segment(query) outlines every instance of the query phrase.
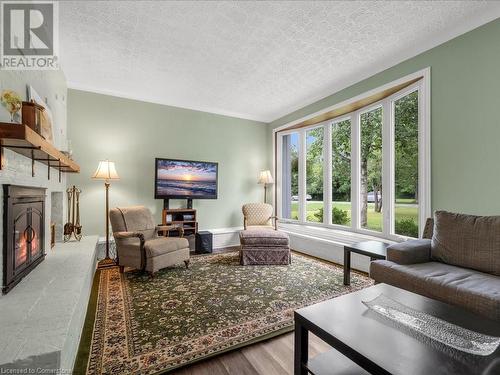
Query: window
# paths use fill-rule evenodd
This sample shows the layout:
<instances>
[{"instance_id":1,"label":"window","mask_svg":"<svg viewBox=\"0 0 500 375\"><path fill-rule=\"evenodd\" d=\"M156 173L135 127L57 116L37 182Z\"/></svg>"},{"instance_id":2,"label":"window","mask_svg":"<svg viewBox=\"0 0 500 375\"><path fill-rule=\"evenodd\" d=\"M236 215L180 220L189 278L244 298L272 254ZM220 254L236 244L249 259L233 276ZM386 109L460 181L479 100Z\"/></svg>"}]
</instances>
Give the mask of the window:
<instances>
[{"instance_id":1,"label":"window","mask_svg":"<svg viewBox=\"0 0 500 375\"><path fill-rule=\"evenodd\" d=\"M331 126L331 130L332 144L331 151L332 187L332 208L331 223L338 225L343 225L347 226L351 224L351 130L351 119L346 119L337 122L333 122Z\"/></svg>"},{"instance_id":2,"label":"window","mask_svg":"<svg viewBox=\"0 0 500 375\"><path fill-rule=\"evenodd\" d=\"M323 126L306 131L306 203L306 220L312 222L323 222L323 164L324 160L323 156L324 136L324 131Z\"/></svg>"},{"instance_id":3,"label":"window","mask_svg":"<svg viewBox=\"0 0 500 375\"><path fill-rule=\"evenodd\" d=\"M412 237L418 237L419 210L418 209L418 91L414 91L393 102L394 108L394 151L395 155L394 168L395 172L394 181L395 185L394 190L395 223L394 228L396 234Z\"/></svg>"},{"instance_id":4,"label":"window","mask_svg":"<svg viewBox=\"0 0 500 375\"><path fill-rule=\"evenodd\" d=\"M279 153L280 157L276 160L279 174L278 185L279 196L278 215L283 219L295 220L301 223L314 223L387 238L408 237L418 237L424 220L430 213L429 139L429 117L423 117L423 106L428 110L429 102L425 96L427 81L420 79L408 84L405 88L365 107L360 106L354 111L311 126L305 126L286 133L278 133Z\"/></svg>"},{"instance_id":5,"label":"window","mask_svg":"<svg viewBox=\"0 0 500 375\"><path fill-rule=\"evenodd\" d=\"M298 133L294 133L282 136L282 161L283 165L282 176L282 195L282 217L287 219L298 220L298 138Z\"/></svg>"},{"instance_id":6,"label":"window","mask_svg":"<svg viewBox=\"0 0 500 375\"><path fill-rule=\"evenodd\" d=\"M360 194L360 213L359 215L361 228L382 232L382 224L383 222L382 213L382 119L383 111L381 107L360 114L360 174L359 178Z\"/></svg>"}]
</instances>

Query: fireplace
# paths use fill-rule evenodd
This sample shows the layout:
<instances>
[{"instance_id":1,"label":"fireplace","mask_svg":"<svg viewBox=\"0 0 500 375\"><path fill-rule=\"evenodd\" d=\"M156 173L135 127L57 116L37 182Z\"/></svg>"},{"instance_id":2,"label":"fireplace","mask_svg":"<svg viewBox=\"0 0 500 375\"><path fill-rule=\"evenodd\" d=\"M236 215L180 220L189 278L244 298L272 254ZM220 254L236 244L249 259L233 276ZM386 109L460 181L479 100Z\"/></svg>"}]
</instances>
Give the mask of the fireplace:
<instances>
[{"instance_id":1,"label":"fireplace","mask_svg":"<svg viewBox=\"0 0 500 375\"><path fill-rule=\"evenodd\" d=\"M36 267L45 258L45 230L44 226L45 222L45 203L46 189L11 185L4 185L4 226L3 231L4 235L3 248L3 273L4 277L3 284L3 293L9 292L19 281Z\"/></svg>"}]
</instances>

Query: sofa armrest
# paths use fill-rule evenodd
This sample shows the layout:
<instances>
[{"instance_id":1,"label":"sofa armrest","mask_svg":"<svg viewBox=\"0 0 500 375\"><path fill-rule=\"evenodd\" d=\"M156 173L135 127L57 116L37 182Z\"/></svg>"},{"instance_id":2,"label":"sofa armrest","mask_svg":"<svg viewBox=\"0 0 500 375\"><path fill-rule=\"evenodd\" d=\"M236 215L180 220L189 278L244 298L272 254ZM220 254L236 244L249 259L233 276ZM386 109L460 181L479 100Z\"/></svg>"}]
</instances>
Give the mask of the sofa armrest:
<instances>
[{"instance_id":1,"label":"sofa armrest","mask_svg":"<svg viewBox=\"0 0 500 375\"><path fill-rule=\"evenodd\" d=\"M417 240L411 240L400 243L394 244L387 248L387 260L391 261L398 264L410 264L430 262L431 258L431 239L419 239Z\"/></svg>"}]
</instances>

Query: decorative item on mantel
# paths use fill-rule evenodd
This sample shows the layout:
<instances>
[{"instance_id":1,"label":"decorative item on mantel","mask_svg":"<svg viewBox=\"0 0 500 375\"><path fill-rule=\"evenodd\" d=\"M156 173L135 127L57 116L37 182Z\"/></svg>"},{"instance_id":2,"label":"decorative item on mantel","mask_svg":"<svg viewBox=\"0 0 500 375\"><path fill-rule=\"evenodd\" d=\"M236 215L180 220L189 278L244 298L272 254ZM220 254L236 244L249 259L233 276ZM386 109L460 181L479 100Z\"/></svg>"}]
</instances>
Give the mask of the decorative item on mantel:
<instances>
[{"instance_id":1,"label":"decorative item on mantel","mask_svg":"<svg viewBox=\"0 0 500 375\"><path fill-rule=\"evenodd\" d=\"M67 206L68 211L67 222L64 226L64 243L70 240L73 234L76 240L80 241L82 237L82 227L80 223L80 214L79 207L81 190L73 185L72 187L67 189L68 202Z\"/></svg>"},{"instance_id":2,"label":"decorative item on mantel","mask_svg":"<svg viewBox=\"0 0 500 375\"><path fill-rule=\"evenodd\" d=\"M112 267L116 265L115 259L110 258L109 251L109 192L110 180L119 180L119 176L117 173L114 162L107 160L103 160L99 162L99 163L96 171L92 177L94 179L105 180L105 201L106 217L105 222L106 244L106 253L105 258L99 261L98 266L99 269L105 268Z\"/></svg>"},{"instance_id":3,"label":"decorative item on mantel","mask_svg":"<svg viewBox=\"0 0 500 375\"><path fill-rule=\"evenodd\" d=\"M37 133L37 134L42 135L42 114L44 110L44 107L38 104L33 101L29 102L24 101L22 104L22 124L26 125Z\"/></svg>"},{"instance_id":4,"label":"decorative item on mantel","mask_svg":"<svg viewBox=\"0 0 500 375\"><path fill-rule=\"evenodd\" d=\"M33 102L40 106L41 106L45 109L40 113L40 134L44 139L53 144L54 143L53 132L53 118L52 113L49 107L46 99L44 100L40 94L35 90L33 86L28 85L28 94L30 102Z\"/></svg>"},{"instance_id":5,"label":"decorative item on mantel","mask_svg":"<svg viewBox=\"0 0 500 375\"><path fill-rule=\"evenodd\" d=\"M0 97L0 101L10 114L12 123L16 123L15 118L19 117L18 114L22 107L22 100L19 94L12 90L4 90Z\"/></svg>"},{"instance_id":6,"label":"decorative item on mantel","mask_svg":"<svg viewBox=\"0 0 500 375\"><path fill-rule=\"evenodd\" d=\"M258 179L258 184L263 184L264 186L264 203L267 203L267 185L269 184L273 184L274 180L271 174L270 170L265 170L260 172L259 181Z\"/></svg>"}]
</instances>

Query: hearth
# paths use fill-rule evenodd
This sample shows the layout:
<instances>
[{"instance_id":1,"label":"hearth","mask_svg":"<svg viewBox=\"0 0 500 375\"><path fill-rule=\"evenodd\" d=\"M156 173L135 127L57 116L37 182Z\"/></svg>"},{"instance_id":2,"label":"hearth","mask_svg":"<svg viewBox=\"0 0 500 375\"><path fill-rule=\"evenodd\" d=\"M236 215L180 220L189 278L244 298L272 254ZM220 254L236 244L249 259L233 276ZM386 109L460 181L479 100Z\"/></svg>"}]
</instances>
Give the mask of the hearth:
<instances>
[{"instance_id":1,"label":"hearth","mask_svg":"<svg viewBox=\"0 0 500 375\"><path fill-rule=\"evenodd\" d=\"M3 231L4 235L3 248L3 274L4 276L2 293L8 293L19 281L36 267L45 258L45 230L44 226L45 222L44 218L46 189L11 185L3 185L4 189L4 226Z\"/></svg>"}]
</instances>

